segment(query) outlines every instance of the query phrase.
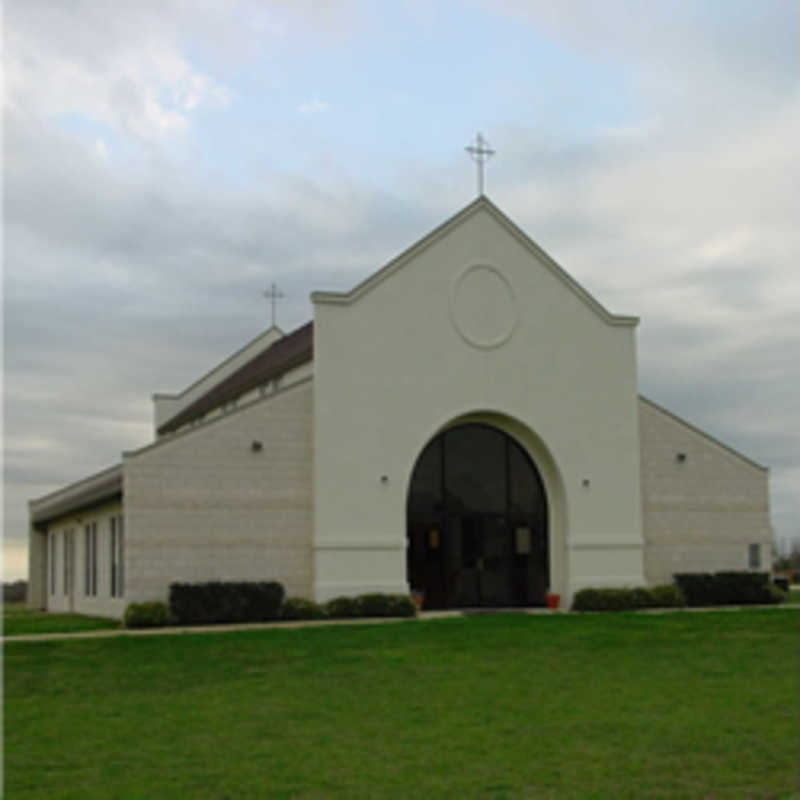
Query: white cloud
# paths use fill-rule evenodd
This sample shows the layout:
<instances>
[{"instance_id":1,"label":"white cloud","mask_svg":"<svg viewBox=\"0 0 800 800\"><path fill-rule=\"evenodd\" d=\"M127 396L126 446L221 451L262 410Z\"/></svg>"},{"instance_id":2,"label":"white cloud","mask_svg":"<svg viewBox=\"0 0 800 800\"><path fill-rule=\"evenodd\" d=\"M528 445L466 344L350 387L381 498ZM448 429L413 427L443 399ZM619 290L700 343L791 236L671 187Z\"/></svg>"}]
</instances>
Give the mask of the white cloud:
<instances>
[{"instance_id":1,"label":"white cloud","mask_svg":"<svg viewBox=\"0 0 800 800\"><path fill-rule=\"evenodd\" d=\"M297 110L302 114L309 115L327 112L330 107L329 103L314 96L312 99L297 106Z\"/></svg>"},{"instance_id":2,"label":"white cloud","mask_svg":"<svg viewBox=\"0 0 800 800\"><path fill-rule=\"evenodd\" d=\"M7 106L14 112L43 117L65 114L77 114L111 126L119 132L146 141L156 141L185 130L189 124L191 112L202 107L223 107L230 102L230 90L191 64L181 51L175 31L158 24L158 16L138 13L127 5L114 6L114 13L103 14L98 6L89 5L80 16L70 7L61 5L19 4L7 16L5 64Z\"/></svg>"},{"instance_id":3,"label":"white cloud","mask_svg":"<svg viewBox=\"0 0 800 800\"><path fill-rule=\"evenodd\" d=\"M597 136L621 140L643 140L655 134L661 129L663 122L659 117L645 119L633 124L613 126L599 126L596 130Z\"/></svg>"},{"instance_id":4,"label":"white cloud","mask_svg":"<svg viewBox=\"0 0 800 800\"><path fill-rule=\"evenodd\" d=\"M110 157L108 147L104 140L98 137L94 140L93 151L96 157L101 161L107 163Z\"/></svg>"}]
</instances>

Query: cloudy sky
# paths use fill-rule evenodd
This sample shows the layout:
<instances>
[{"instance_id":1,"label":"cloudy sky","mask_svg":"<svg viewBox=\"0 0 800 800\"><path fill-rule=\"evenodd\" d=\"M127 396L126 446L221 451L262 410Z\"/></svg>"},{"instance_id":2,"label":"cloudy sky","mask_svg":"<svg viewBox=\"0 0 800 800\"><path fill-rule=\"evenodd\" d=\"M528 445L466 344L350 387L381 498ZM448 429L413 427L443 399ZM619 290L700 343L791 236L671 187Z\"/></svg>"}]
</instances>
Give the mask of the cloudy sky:
<instances>
[{"instance_id":1,"label":"cloudy sky","mask_svg":"<svg viewBox=\"0 0 800 800\"><path fill-rule=\"evenodd\" d=\"M277 321L287 330L311 318L310 291L350 287L475 197L474 167L462 149L480 129L498 151L488 168L487 194L612 312L641 315L638 337L641 392L771 468L772 510L777 539L800 538L800 79L797 0L665 0L651 3L584 0L496 0L434 3L178 0L108 1L7 0L4 24L4 346L5 460L4 577L26 575L26 501L118 461L122 452L152 439L151 392L179 390L266 326L268 308L260 292L274 280L285 293Z\"/></svg>"}]
</instances>

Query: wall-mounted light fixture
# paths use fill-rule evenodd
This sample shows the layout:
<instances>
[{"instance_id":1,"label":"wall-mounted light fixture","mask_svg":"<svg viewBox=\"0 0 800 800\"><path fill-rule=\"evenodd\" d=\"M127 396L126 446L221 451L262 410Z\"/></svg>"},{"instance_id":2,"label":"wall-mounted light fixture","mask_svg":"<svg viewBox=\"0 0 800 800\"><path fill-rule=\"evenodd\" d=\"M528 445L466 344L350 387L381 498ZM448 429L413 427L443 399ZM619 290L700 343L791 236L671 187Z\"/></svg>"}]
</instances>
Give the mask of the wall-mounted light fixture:
<instances>
[{"instance_id":1,"label":"wall-mounted light fixture","mask_svg":"<svg viewBox=\"0 0 800 800\"><path fill-rule=\"evenodd\" d=\"M387 484L389 479L387 475L381 475L380 480L381 484Z\"/></svg>"},{"instance_id":2,"label":"wall-mounted light fixture","mask_svg":"<svg viewBox=\"0 0 800 800\"><path fill-rule=\"evenodd\" d=\"M679 452L676 456L676 460L680 463L681 463L685 462L687 458L687 454L683 452Z\"/></svg>"},{"instance_id":3,"label":"wall-mounted light fixture","mask_svg":"<svg viewBox=\"0 0 800 800\"><path fill-rule=\"evenodd\" d=\"M589 487L590 485L590 479L588 478L584 478L582 481L583 488L584 487Z\"/></svg>"},{"instance_id":4,"label":"wall-mounted light fixture","mask_svg":"<svg viewBox=\"0 0 800 800\"><path fill-rule=\"evenodd\" d=\"M262 451L263 447L263 443L258 440L253 440L251 444L251 450L254 452L258 452Z\"/></svg>"}]
</instances>

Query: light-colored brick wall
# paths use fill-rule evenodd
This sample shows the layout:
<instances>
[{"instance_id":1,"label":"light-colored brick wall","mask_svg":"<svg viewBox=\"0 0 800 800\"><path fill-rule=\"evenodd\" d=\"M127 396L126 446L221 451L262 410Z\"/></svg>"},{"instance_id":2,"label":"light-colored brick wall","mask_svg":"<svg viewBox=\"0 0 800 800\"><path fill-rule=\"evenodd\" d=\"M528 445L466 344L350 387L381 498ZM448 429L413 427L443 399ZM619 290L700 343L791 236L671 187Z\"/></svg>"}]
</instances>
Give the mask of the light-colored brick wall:
<instances>
[{"instance_id":1,"label":"light-colored brick wall","mask_svg":"<svg viewBox=\"0 0 800 800\"><path fill-rule=\"evenodd\" d=\"M47 611L70 612L99 616L121 617L125 607L125 597L111 597L111 518L122 514L122 504L118 501L106 503L52 520L47 524L47 534L41 536L42 552L46 567L44 571L46 604ZM85 573L87 553L86 549L85 528L89 523L95 523L97 527L96 574L96 593L86 591ZM64 565L66 533L72 531L73 560L71 574L65 575ZM55 586L51 583L52 555L51 542L55 538Z\"/></svg>"},{"instance_id":2,"label":"light-colored brick wall","mask_svg":"<svg viewBox=\"0 0 800 800\"><path fill-rule=\"evenodd\" d=\"M126 512L126 586L128 601L167 600L169 583L177 581L192 582L216 580L280 580L289 595L310 596L312 585L311 537L312 531L312 457L312 381L308 379L210 422L160 440L146 449L123 455L123 488ZM263 450L253 450L253 442L262 442Z\"/></svg>"},{"instance_id":3,"label":"light-colored brick wall","mask_svg":"<svg viewBox=\"0 0 800 800\"><path fill-rule=\"evenodd\" d=\"M768 470L757 465L642 397L639 412L642 461L641 475L645 550L645 576L649 584L672 582L673 573L749 569L748 548L752 543L760 546L761 570L769 571L771 564L772 529L769 515Z\"/></svg>"}]
</instances>

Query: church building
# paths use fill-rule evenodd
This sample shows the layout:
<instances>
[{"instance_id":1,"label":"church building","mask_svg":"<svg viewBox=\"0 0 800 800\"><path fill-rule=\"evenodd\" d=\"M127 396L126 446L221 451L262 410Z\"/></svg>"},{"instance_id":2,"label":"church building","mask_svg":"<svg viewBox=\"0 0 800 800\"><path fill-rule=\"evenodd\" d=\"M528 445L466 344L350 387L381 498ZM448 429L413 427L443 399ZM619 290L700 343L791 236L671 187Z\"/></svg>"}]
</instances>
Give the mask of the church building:
<instances>
[{"instance_id":1,"label":"church building","mask_svg":"<svg viewBox=\"0 0 800 800\"><path fill-rule=\"evenodd\" d=\"M120 464L30 502L29 602L32 607L120 617L129 601L166 600L170 583L218 580L279 580L289 595L322 600L368 592L423 593L425 608L538 606L548 593L559 594L564 607L579 588L670 583L675 572L768 569L771 545L767 469L637 393L636 317L610 313L483 194L347 293L313 292L313 320L286 335L273 326L178 394L154 394L155 440L139 450L123 453Z\"/></svg>"}]
</instances>

